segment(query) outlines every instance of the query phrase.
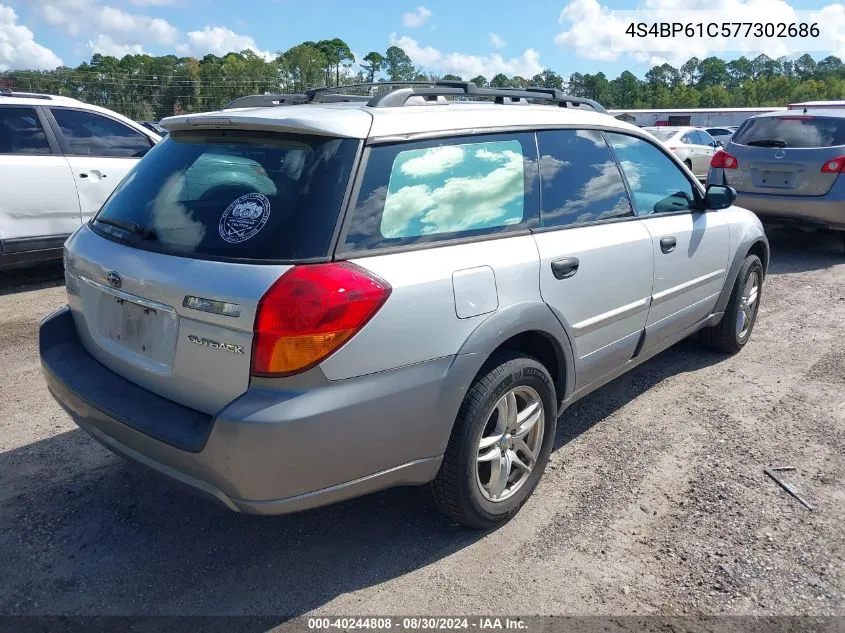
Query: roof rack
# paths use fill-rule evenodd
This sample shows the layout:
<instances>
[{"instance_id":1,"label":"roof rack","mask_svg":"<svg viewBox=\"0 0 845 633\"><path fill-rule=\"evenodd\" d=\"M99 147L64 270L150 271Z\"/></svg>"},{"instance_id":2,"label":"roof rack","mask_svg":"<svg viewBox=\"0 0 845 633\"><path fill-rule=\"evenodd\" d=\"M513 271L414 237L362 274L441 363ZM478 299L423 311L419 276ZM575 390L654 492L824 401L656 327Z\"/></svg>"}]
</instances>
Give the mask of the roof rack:
<instances>
[{"instance_id":1,"label":"roof rack","mask_svg":"<svg viewBox=\"0 0 845 633\"><path fill-rule=\"evenodd\" d=\"M319 102L361 102L375 108L405 106L412 97L420 97L427 102L440 102L439 97L456 97L463 100L472 99L491 99L498 104L522 104L532 101L545 101L555 103L561 107L577 108L586 107L600 113L608 113L603 106L591 99L566 95L561 90L541 87L513 88L482 88L471 82L443 80L428 81L373 82L314 88L298 94L271 94L247 96L236 99L225 106L224 110L247 107L264 107ZM369 95L343 94L347 89L367 89ZM375 95L376 89L390 88Z\"/></svg>"},{"instance_id":2,"label":"roof rack","mask_svg":"<svg viewBox=\"0 0 845 633\"><path fill-rule=\"evenodd\" d=\"M8 97L25 98L30 98L48 100L52 100L52 96L48 95L36 93L14 92L8 88L0 88L0 96Z\"/></svg>"}]
</instances>

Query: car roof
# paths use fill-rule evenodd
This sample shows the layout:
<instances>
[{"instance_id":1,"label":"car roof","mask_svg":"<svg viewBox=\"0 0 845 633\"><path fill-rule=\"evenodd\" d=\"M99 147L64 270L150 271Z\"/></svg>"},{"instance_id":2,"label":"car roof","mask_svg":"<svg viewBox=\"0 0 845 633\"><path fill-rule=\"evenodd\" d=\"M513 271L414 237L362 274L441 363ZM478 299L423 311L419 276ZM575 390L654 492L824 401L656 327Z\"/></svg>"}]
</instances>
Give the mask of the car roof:
<instances>
[{"instance_id":1,"label":"car roof","mask_svg":"<svg viewBox=\"0 0 845 633\"><path fill-rule=\"evenodd\" d=\"M70 105L82 107L94 107L81 101L68 97L52 95L43 95L24 93L15 93L14 96L7 94L0 93L0 104L7 105L43 106L46 105Z\"/></svg>"},{"instance_id":2,"label":"car roof","mask_svg":"<svg viewBox=\"0 0 845 633\"><path fill-rule=\"evenodd\" d=\"M841 109L821 108L808 108L806 111L798 109L778 112L774 112L757 115L752 119L767 118L785 118L807 116L807 117L818 116L837 118L845 118L845 110Z\"/></svg>"},{"instance_id":3,"label":"car roof","mask_svg":"<svg viewBox=\"0 0 845 633\"><path fill-rule=\"evenodd\" d=\"M648 127L641 128L649 131L666 130L670 130L677 134L684 133L693 130L703 130L704 128L693 126L648 126Z\"/></svg>"},{"instance_id":4,"label":"car roof","mask_svg":"<svg viewBox=\"0 0 845 633\"><path fill-rule=\"evenodd\" d=\"M135 129L147 135L152 135L154 140L160 140L160 136L155 132L136 122L118 113L108 109L68 97L53 95L48 95L21 93L16 93L12 95L0 93L0 105L25 106L48 106L71 107L104 114L117 119Z\"/></svg>"},{"instance_id":5,"label":"car roof","mask_svg":"<svg viewBox=\"0 0 845 633\"><path fill-rule=\"evenodd\" d=\"M469 134L486 129L510 129L578 125L636 131L640 129L608 115L584 108L570 108L553 105L507 104L472 101L451 101L430 105L408 105L397 107L372 107L361 102L319 103L231 109L209 113L172 117L161 120L161 125L170 131L182 129L239 127L299 132L364 139L371 138L397 138L430 133L463 132Z\"/></svg>"}]
</instances>

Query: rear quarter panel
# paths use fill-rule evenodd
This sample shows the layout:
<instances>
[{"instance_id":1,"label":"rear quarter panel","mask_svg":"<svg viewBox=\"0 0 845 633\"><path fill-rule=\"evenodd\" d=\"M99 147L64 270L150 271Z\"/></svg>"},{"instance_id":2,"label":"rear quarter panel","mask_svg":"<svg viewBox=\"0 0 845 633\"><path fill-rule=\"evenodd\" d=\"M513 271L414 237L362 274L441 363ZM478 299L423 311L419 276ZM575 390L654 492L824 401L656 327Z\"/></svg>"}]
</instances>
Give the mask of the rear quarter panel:
<instances>
[{"instance_id":1,"label":"rear quarter panel","mask_svg":"<svg viewBox=\"0 0 845 633\"><path fill-rule=\"evenodd\" d=\"M490 316L513 304L539 300L539 260L536 245L531 234L512 237L375 256L350 260L383 278L393 287L387 302L371 321L346 345L322 363L321 368L328 379L335 380L377 372L456 354L473 331ZM455 288L460 293L465 286L463 282L457 284L452 280L465 278L468 272L482 284L488 277L487 268L493 271L492 286L485 286L496 298L488 297L479 304L476 315L459 318L458 313L467 314L468 302L456 297ZM473 275L474 269L481 269L478 275Z\"/></svg>"}]
</instances>

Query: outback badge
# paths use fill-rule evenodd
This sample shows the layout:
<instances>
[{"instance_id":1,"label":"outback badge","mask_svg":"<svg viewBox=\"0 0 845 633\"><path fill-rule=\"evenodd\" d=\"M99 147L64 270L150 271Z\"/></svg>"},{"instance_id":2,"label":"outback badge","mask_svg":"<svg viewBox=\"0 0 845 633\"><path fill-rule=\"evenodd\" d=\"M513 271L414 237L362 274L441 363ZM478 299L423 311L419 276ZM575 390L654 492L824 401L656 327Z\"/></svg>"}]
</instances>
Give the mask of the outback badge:
<instances>
[{"instance_id":1,"label":"outback badge","mask_svg":"<svg viewBox=\"0 0 845 633\"><path fill-rule=\"evenodd\" d=\"M244 355L244 348L241 346L227 343L223 343L218 341L194 335L190 335L186 338L192 343L210 348L210 349L227 351L228 353Z\"/></svg>"}]
</instances>

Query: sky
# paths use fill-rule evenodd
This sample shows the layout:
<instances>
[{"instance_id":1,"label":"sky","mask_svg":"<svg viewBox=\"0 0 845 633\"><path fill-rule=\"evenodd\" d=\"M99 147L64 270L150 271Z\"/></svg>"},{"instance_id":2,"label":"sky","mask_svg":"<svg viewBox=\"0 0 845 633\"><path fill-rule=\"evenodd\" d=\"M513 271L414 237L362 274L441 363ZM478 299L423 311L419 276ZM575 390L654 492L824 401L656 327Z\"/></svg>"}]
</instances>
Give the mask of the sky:
<instances>
[{"instance_id":1,"label":"sky","mask_svg":"<svg viewBox=\"0 0 845 633\"><path fill-rule=\"evenodd\" d=\"M611 79L627 69L641 77L652 65L666 61L678 65L693 55L703 58L711 54L730 59L739 55L765 52L772 56L810 52L817 60L829 54L845 55L845 4L824 0L572 0L373 0L352 5L338 0L251 0L247 3L222 0L0 0L0 69L49 69L60 65L75 66L96 53L118 56L135 53L193 55L218 54L249 48L269 57L303 41L341 37L359 58L372 50L383 51L393 44L403 47L415 64L431 72L457 74L469 79L481 73L489 78L498 73L530 77L548 67L562 75L603 72ZM655 41L650 50L625 51L632 41L619 32L622 28L609 11L633 9L657 11L668 19L696 20L702 16L689 11L708 9L717 20L793 21L803 18L801 11L821 11L822 37L793 44L786 48L783 40L750 38L728 51L723 40L678 38Z\"/></svg>"}]
</instances>

